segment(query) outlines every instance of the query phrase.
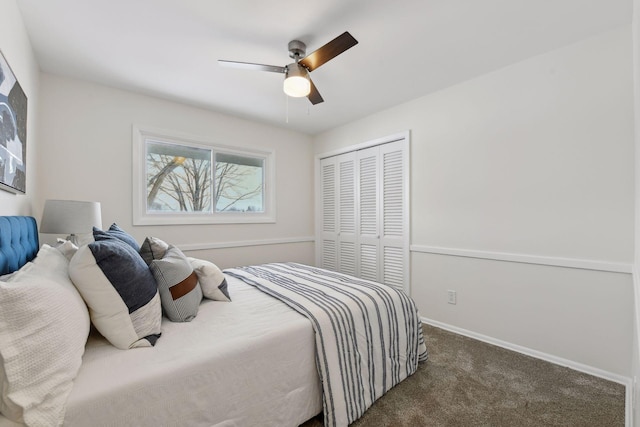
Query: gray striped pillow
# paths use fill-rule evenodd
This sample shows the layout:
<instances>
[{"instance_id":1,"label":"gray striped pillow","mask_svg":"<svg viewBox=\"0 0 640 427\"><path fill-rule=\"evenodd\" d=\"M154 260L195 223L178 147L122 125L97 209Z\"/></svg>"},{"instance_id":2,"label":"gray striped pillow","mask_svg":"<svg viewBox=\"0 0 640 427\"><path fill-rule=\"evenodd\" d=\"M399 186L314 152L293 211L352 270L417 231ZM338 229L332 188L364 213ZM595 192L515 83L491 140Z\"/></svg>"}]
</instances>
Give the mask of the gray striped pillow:
<instances>
[{"instance_id":1,"label":"gray striped pillow","mask_svg":"<svg viewBox=\"0 0 640 427\"><path fill-rule=\"evenodd\" d=\"M167 243L160 239L155 237L146 237L143 243L140 247L139 253L148 266L155 259L162 259L164 256L169 246Z\"/></svg>"},{"instance_id":2,"label":"gray striped pillow","mask_svg":"<svg viewBox=\"0 0 640 427\"><path fill-rule=\"evenodd\" d=\"M200 303L203 297L198 278L186 256L176 246L170 245L162 259L151 261L150 268L157 283L163 310L165 314L172 322L187 322L196 317Z\"/></svg>"}]
</instances>

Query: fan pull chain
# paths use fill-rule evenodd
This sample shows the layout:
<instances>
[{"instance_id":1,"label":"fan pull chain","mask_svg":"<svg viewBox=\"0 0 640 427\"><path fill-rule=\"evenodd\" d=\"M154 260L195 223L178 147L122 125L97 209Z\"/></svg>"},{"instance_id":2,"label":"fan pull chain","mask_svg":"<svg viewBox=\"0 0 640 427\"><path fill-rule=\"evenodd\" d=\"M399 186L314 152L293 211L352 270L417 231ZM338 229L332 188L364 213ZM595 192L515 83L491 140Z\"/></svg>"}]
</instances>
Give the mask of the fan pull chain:
<instances>
[{"instance_id":1,"label":"fan pull chain","mask_svg":"<svg viewBox=\"0 0 640 427\"><path fill-rule=\"evenodd\" d=\"M286 101L286 122L288 125L289 121L289 96L285 95Z\"/></svg>"}]
</instances>

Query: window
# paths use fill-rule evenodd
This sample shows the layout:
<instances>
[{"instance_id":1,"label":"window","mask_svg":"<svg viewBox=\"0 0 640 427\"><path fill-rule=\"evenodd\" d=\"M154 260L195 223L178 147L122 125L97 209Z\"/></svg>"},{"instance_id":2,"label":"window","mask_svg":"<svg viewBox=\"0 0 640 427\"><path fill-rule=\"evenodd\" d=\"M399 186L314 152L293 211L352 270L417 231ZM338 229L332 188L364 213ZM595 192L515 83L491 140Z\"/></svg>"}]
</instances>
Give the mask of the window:
<instances>
[{"instance_id":1,"label":"window","mask_svg":"<svg viewBox=\"0 0 640 427\"><path fill-rule=\"evenodd\" d=\"M273 152L216 145L208 145L191 137L171 136L163 133L134 128L134 225L170 224L275 222L273 181L274 171Z\"/></svg>"},{"instance_id":2,"label":"window","mask_svg":"<svg viewBox=\"0 0 640 427\"><path fill-rule=\"evenodd\" d=\"M216 212L228 212L232 211L245 212L264 212L263 190L264 186L264 158L236 155L217 151L215 155L215 189L216 199L215 208Z\"/></svg>"}]
</instances>

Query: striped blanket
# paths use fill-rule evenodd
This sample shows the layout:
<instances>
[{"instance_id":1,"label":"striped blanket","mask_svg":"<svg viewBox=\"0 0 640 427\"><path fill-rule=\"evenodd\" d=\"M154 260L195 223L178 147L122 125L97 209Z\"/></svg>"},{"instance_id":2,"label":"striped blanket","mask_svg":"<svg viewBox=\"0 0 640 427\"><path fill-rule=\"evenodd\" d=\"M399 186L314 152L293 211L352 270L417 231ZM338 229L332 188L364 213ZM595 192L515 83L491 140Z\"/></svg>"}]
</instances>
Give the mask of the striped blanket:
<instances>
[{"instance_id":1,"label":"striped blanket","mask_svg":"<svg viewBox=\"0 0 640 427\"><path fill-rule=\"evenodd\" d=\"M323 388L324 426L346 426L360 417L374 402L396 384L415 372L419 361L427 360L427 352L423 337L418 313L413 300L404 293L389 286L318 268L294 263L276 263L228 269L224 273L238 278L272 296L277 298L308 318L312 322L316 335L316 361Z\"/></svg>"}]
</instances>

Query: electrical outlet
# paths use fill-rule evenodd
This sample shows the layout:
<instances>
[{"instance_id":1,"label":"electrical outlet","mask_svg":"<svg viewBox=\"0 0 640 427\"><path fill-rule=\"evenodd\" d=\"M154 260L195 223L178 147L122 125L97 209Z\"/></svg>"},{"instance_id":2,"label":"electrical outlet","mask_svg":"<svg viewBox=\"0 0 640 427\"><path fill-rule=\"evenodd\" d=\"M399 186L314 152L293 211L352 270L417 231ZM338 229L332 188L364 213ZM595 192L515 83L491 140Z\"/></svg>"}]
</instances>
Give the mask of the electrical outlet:
<instances>
[{"instance_id":1,"label":"electrical outlet","mask_svg":"<svg viewBox=\"0 0 640 427\"><path fill-rule=\"evenodd\" d=\"M457 298L456 295L456 291L454 290L449 290L447 291L448 299L447 303L455 305L456 303Z\"/></svg>"}]
</instances>

